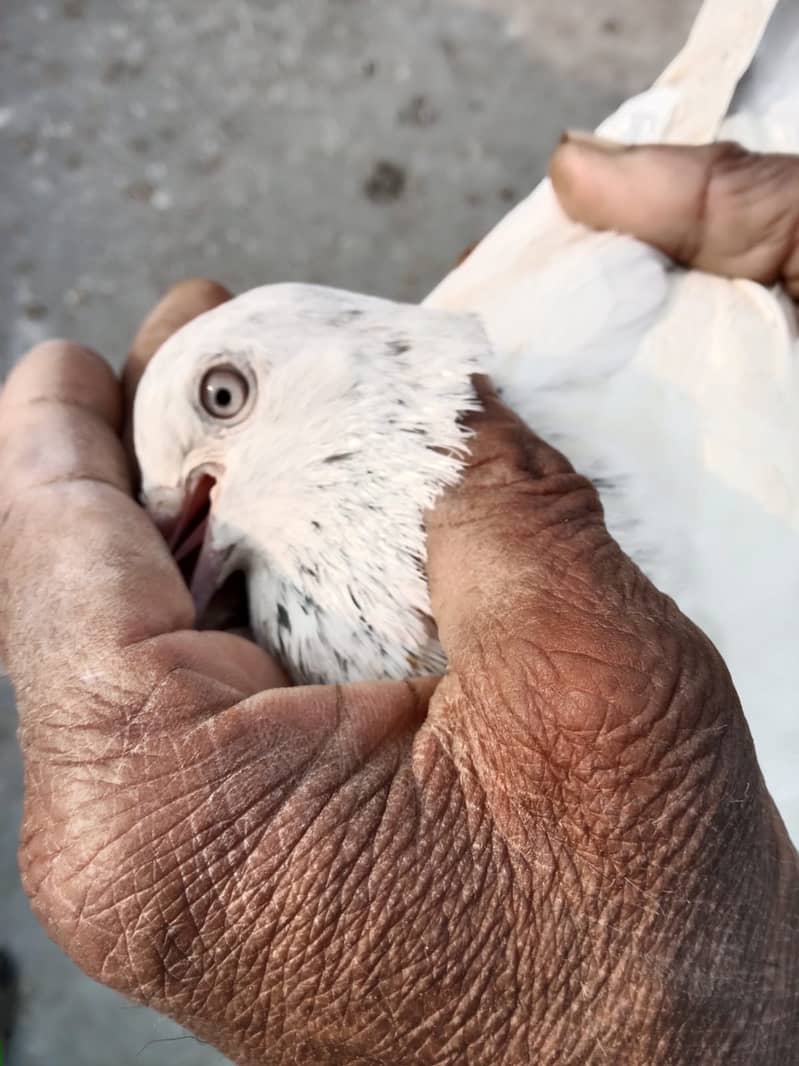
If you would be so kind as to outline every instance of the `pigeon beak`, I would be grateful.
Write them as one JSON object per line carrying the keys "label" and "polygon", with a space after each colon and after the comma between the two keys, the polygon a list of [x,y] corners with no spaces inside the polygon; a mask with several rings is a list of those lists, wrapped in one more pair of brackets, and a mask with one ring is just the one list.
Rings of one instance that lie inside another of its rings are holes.
{"label": "pigeon beak", "polygon": [[208,473],[199,471],[190,476],[187,482],[185,492],[180,496],[179,510],[171,509],[171,514],[167,509],[156,510],[154,515],[155,521],[176,561],[180,562],[192,551],[201,545],[205,532],[211,504],[211,493],[216,483],[216,479]]}
{"label": "pigeon beak", "polygon": [[201,545],[200,552],[191,577],[190,590],[194,604],[197,620],[202,619],[213,597],[229,574],[227,565],[234,550],[233,544],[221,550],[213,546],[211,534],[211,521],[209,517],[205,523],[206,531]]}
{"label": "pigeon beak", "polygon": [[[212,541],[212,492],[218,480],[206,470],[198,469],[187,480],[185,492],[176,498],[173,489],[168,496],[157,490],[152,494],[148,509],[175,559],[187,577],[198,621],[203,616],[213,596],[226,576],[225,570],[234,546],[221,549],[214,547]],[[200,549],[192,566],[192,556]]]}

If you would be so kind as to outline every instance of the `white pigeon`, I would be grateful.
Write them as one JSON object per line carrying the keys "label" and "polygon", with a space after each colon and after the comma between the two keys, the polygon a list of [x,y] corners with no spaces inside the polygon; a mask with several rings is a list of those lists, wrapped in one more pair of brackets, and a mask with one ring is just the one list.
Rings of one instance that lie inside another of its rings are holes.
{"label": "white pigeon", "polygon": [[[796,711],[799,643],[799,349],[794,308],[781,290],[680,269],[630,237],[592,233],[565,218],[549,182],[542,183],[419,308],[302,284],[259,288],[187,324],[158,351],[140,383],[133,420],[144,504],[171,535],[178,557],[200,549],[191,584],[199,609],[234,569],[246,574],[252,625],[258,641],[278,654],[298,681],[345,681],[439,670],[445,662],[432,622],[424,571],[423,512],[459,474],[466,440],[458,418],[475,404],[469,377],[477,369],[488,372],[508,403],[599,485],[609,528],[642,569],[709,633],[728,662],[749,719],[769,785],[794,836],[799,840],[799,716]],[[799,0],[707,0],[685,49],[651,90],[625,103],[599,130],[618,141],[691,143],[733,138],[756,150],[799,151]]]}

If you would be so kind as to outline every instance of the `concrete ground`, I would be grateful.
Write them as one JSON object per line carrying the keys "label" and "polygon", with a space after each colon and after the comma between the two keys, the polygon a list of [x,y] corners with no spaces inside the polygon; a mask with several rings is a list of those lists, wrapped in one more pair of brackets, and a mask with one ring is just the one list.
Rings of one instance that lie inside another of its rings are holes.
{"label": "concrete ground", "polygon": [[[364,0],[169,0],[5,0],[0,15],[0,374],[36,340],[63,333],[98,348],[118,366],[135,325],[166,285],[182,276],[208,273],[239,290],[279,278],[323,282],[406,299],[420,298],[468,246],[543,174],[549,152],[563,127],[591,127],[628,94],[644,87],[679,46],[700,0],[406,0],[401,5]],[[19,884],[15,854],[22,791],[11,691],[0,686],[0,946],[12,950],[22,973],[22,1017],[8,1066],[208,1066],[221,1058],[167,1022],[90,982],[49,942],[30,914]]]}

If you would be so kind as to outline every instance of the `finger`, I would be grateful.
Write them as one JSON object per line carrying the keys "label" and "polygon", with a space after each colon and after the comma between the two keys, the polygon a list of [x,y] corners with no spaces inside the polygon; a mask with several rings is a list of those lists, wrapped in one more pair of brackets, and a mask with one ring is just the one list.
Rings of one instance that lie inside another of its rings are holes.
{"label": "finger", "polygon": [[[122,420],[122,399],[119,384],[108,364],[96,353],[67,341],[54,340],[38,345],[13,369],[0,396],[0,488],[8,499],[25,489],[81,474],[105,482],[124,491],[128,488],[126,469],[120,458],[117,436]],[[70,438],[70,448],[58,447],[58,442],[67,433]]]}
{"label": "finger", "polygon": [[793,297],[799,299],[799,156],[753,154],[734,144],[722,143],[699,147],[650,146],[627,148],[590,138],[567,139],[554,154],[550,168],[553,185],[568,216],[591,227],[630,234],[653,245],[681,263],[726,276],[747,278],[770,285],[781,279]]}
{"label": "finger", "polygon": [[127,417],[126,421],[130,425],[130,415],[137,385],[149,361],[165,341],[181,327],[199,315],[231,299],[232,294],[217,282],[206,279],[189,279],[173,286],[150,313],[141,326],[130,349],[123,376]]}
{"label": "finger", "polygon": [[2,445],[0,452],[0,551],[6,595],[0,598],[0,626],[9,667],[20,657],[35,665],[54,657],[61,659],[156,632],[192,624],[192,612],[187,591],[157,532],[130,496],[125,457],[117,434],[122,408],[119,384],[99,356],[66,342],[52,342],[34,349],[14,370],[3,393],[0,414]]}

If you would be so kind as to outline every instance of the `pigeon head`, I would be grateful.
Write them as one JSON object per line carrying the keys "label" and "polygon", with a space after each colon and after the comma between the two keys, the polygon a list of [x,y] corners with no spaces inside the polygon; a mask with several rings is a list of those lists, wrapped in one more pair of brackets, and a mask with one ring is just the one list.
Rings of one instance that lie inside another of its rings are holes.
{"label": "pigeon head", "polygon": [[172,336],[153,357],[140,383],[134,408],[134,440],[142,477],[142,501],[188,570],[198,616],[216,591],[235,570],[246,576],[251,623],[258,642],[280,656],[296,680],[326,682],[398,677],[440,669],[444,658],[432,627],[424,564],[423,514],[445,486],[458,480],[468,437],[459,417],[477,406],[470,378],[484,363],[489,344],[480,322],[473,317],[307,285],[285,284],[256,289],[195,319]]}

